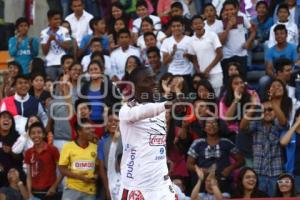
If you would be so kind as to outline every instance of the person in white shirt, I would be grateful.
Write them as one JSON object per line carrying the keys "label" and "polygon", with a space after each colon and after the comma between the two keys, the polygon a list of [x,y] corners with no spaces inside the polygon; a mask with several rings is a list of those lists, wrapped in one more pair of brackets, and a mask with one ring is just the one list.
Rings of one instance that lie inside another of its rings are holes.
{"label": "person in white shirt", "polygon": [[191,39],[190,37],[183,34],[183,29],[184,25],[183,22],[183,18],[178,16],[174,16],[171,20],[170,26],[171,25],[172,36],[165,39],[162,44],[161,49],[160,49],[163,55],[163,64],[169,66],[168,71],[168,72],[173,74],[174,75],[181,75],[186,78],[189,83],[189,78],[193,72],[193,66],[191,62],[189,61],[187,51],[188,53],[188,47],[189,47],[191,43]]}
{"label": "person in white shirt", "polygon": [[143,18],[148,16],[149,17],[153,20],[153,23],[155,30],[161,30],[161,23],[160,18],[154,15],[148,15],[148,6],[146,2],[147,1],[142,0],[140,1],[138,1],[136,5],[136,12],[138,16],[138,18],[133,21],[133,27],[132,32],[137,35],[140,35],[140,32],[142,20]]}
{"label": "person in white shirt", "polygon": [[166,153],[166,108],[168,104],[166,102],[158,103],[154,103],[157,87],[151,68],[140,67],[133,70],[130,76],[130,80],[134,83],[135,89],[134,100],[130,101],[122,106],[119,113],[120,129],[123,147],[123,154],[121,164],[121,180],[124,188],[122,198],[122,200],[138,199],[173,200],[178,199],[174,191],[172,183],[168,175],[168,171]]}
{"label": "person in white shirt", "polygon": [[91,38],[90,45],[91,52],[90,54],[83,57],[81,63],[83,67],[83,72],[86,72],[90,63],[91,62],[93,53],[98,52],[100,52],[103,56],[104,61],[105,71],[110,72],[111,70],[111,64],[110,57],[105,55],[103,55],[103,48],[102,44],[100,40],[100,38],[93,38],[92,40]]}
{"label": "person in white shirt", "polygon": [[125,74],[125,65],[127,60],[129,56],[134,55],[138,57],[139,58],[141,58],[141,54],[139,49],[130,45],[131,37],[130,32],[129,30],[125,28],[126,29],[121,29],[118,33],[118,43],[120,47],[114,50],[111,54],[111,65],[112,77],[112,81],[118,81],[122,79]]}
{"label": "person in white shirt", "polygon": [[[254,26],[251,26],[250,22],[245,16],[245,15],[237,11],[239,8],[235,1],[225,1],[223,5],[224,9],[223,23],[224,25],[224,31],[218,35],[223,46],[223,59],[221,63],[223,71],[224,80],[227,81],[228,77],[228,63],[233,62],[238,62],[241,67],[239,70],[243,78],[246,79],[247,71],[247,49],[250,49],[255,38],[256,34],[256,30]],[[246,40],[247,33],[249,36]]]}
{"label": "person in white shirt", "polygon": [[76,40],[78,44],[79,47],[83,37],[84,36],[88,34],[92,34],[92,30],[90,29],[89,24],[90,20],[94,17],[92,15],[84,10],[84,4],[83,0],[72,0],[71,4],[71,8],[73,11],[73,13],[67,16],[65,19],[67,21],[71,24],[71,28],[73,36]]}
{"label": "person in white shirt", "polygon": [[287,42],[288,42],[297,46],[298,46],[299,40],[298,28],[294,21],[289,20],[289,16],[290,14],[289,10],[288,5],[284,4],[280,4],[277,10],[277,14],[278,20],[271,28],[270,30],[270,34],[268,43],[268,47],[270,48],[277,44],[275,37],[274,28],[279,24],[283,24],[285,25],[288,32]]}
{"label": "person in white shirt", "polygon": [[205,24],[205,30],[212,31],[216,33],[217,34],[218,34],[224,31],[223,22],[220,20],[216,19],[217,15],[215,6],[211,3],[206,3],[204,7],[204,15],[206,19],[204,22]]}
{"label": "person in white shirt", "polygon": [[45,55],[46,67],[46,73],[52,81],[55,81],[62,72],[63,70],[61,66],[60,65],[61,57],[66,54],[66,52],[69,48],[71,40],[69,33],[69,31],[65,28],[60,26],[61,22],[61,13],[57,11],[51,10],[49,10],[47,14],[48,18],[49,26],[45,29],[41,31],[41,43],[43,54]]}
{"label": "person in white shirt", "polygon": [[221,88],[223,84],[223,74],[220,62],[222,58],[222,46],[216,33],[209,31],[204,29],[204,19],[199,15],[197,15],[192,18],[192,28],[195,33],[191,40],[190,47],[189,45],[188,53],[194,57],[193,61],[194,63],[195,69],[197,73],[203,73],[206,78],[208,78],[214,89],[217,97],[219,96]]}

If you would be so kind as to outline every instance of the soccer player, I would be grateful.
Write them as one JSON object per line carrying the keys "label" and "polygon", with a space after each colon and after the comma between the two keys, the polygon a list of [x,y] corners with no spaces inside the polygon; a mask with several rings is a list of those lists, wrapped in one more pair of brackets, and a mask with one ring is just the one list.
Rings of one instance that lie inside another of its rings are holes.
{"label": "soccer player", "polygon": [[168,172],[166,156],[166,110],[167,104],[166,102],[158,103],[154,103],[156,88],[155,78],[150,68],[137,67],[130,75],[130,79],[135,86],[134,92],[135,90],[134,100],[130,101],[122,106],[119,113],[120,125],[120,129],[123,147],[123,155],[121,165],[121,169],[122,183],[124,188],[121,200],[136,199],[174,200],[177,198],[173,189],[171,181],[168,175]]}

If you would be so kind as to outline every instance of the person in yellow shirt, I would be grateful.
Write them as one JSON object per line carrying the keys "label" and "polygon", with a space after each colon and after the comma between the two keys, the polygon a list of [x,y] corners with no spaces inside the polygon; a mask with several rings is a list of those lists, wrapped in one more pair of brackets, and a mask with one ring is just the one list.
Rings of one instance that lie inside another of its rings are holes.
{"label": "person in yellow shirt", "polygon": [[66,187],[63,193],[62,199],[67,200],[77,200],[81,199],[90,200],[94,200],[96,192],[96,177],[95,173],[96,169],[97,146],[89,141],[90,138],[93,132],[90,121],[82,118],[81,123],[75,124],[75,128],[77,135],[76,140],[65,144],[62,149],[61,154],[59,161],[59,168],[62,175],[66,177]]}

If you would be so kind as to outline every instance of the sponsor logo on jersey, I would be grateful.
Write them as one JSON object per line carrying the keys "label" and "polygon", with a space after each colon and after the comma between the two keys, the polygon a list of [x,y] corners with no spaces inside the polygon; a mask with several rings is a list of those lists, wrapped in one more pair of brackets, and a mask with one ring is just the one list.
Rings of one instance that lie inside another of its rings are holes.
{"label": "sponsor logo on jersey", "polygon": [[136,151],[133,147],[130,152],[129,162],[127,164],[127,178],[134,179],[133,175],[134,165],[135,165]]}
{"label": "sponsor logo on jersey", "polygon": [[128,200],[144,200],[144,198],[141,192],[142,191],[139,191],[135,190],[137,191],[131,191],[128,197]]}
{"label": "sponsor logo on jersey", "polygon": [[95,161],[91,161],[81,160],[82,161],[77,161],[73,162],[73,166],[72,167],[73,169],[82,170],[94,170],[95,166]]}
{"label": "sponsor logo on jersey", "polygon": [[166,145],[166,135],[159,135],[151,134],[149,140],[149,145],[152,146],[162,146]]}

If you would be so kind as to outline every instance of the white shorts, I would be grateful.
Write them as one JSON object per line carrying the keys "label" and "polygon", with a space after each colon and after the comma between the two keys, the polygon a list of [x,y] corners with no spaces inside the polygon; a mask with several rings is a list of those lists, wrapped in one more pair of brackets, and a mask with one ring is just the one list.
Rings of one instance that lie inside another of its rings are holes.
{"label": "white shorts", "polygon": [[178,197],[173,188],[173,187],[171,182],[170,184],[160,188],[159,190],[153,190],[149,191],[143,190],[131,190],[123,189],[122,197],[121,200],[178,200]]}

